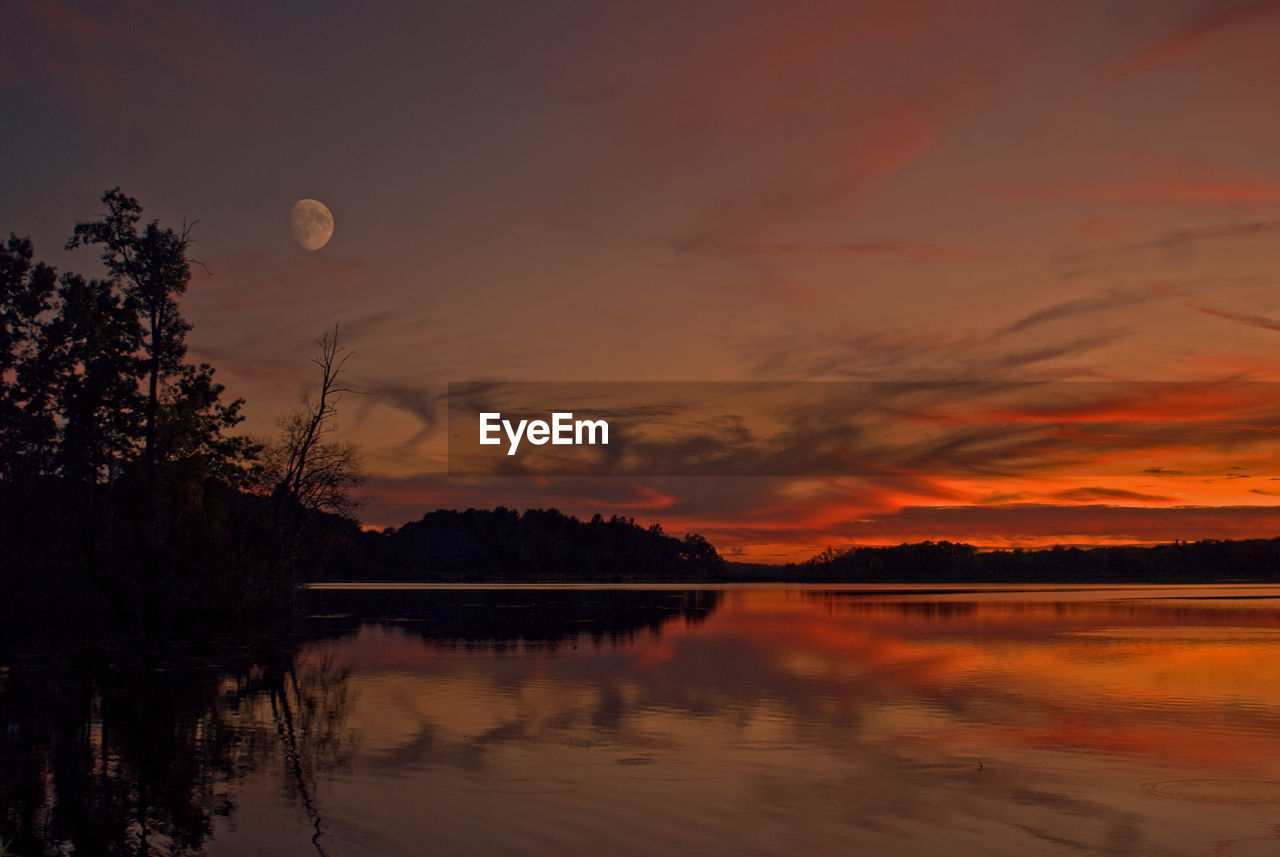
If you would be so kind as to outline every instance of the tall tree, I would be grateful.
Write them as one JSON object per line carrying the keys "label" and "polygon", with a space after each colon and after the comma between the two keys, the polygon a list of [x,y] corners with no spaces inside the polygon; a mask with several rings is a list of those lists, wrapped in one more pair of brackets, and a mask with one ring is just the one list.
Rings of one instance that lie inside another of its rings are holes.
{"label": "tall tree", "polygon": [[[118,367],[140,391],[141,403],[136,409],[143,468],[148,483],[154,485],[160,466],[176,467],[184,477],[210,477],[233,483],[245,477],[241,466],[256,455],[260,447],[244,438],[223,434],[244,419],[240,413],[243,400],[221,403],[222,385],[213,380],[214,370],[206,364],[196,366],[186,363],[185,337],[192,327],[179,311],[178,298],[186,292],[190,279],[190,228],[162,228],[155,219],[140,228],[141,205],[115,187],[102,197],[107,210],[99,220],[78,223],[66,247],[98,246],[110,279],[100,285],[103,301],[117,300],[118,315],[133,317],[137,333],[135,370]],[[104,319],[113,308],[101,305]]]}
{"label": "tall tree", "polygon": [[53,401],[54,383],[51,356],[53,349],[46,337],[45,323],[53,305],[56,277],[54,268],[34,261],[31,241],[11,234],[6,244],[0,244],[0,477],[10,479],[26,475],[36,475],[50,468],[56,432]]}
{"label": "tall tree", "polygon": [[144,328],[142,344],[145,372],[145,391],[143,456],[148,479],[154,479],[157,462],[157,444],[162,398],[166,386],[181,379],[184,373],[185,337],[191,327],[179,311],[176,299],[186,291],[190,278],[190,266],[186,256],[190,243],[190,230],[185,225],[181,232],[161,227],[155,219],[140,231],[141,207],[135,199],[123,194],[118,187],[107,192],[102,200],[108,210],[99,220],[77,223],[66,248],[71,249],[84,245],[101,245],[103,262],[129,303],[137,309]]}
{"label": "tall tree", "polygon": [[131,300],[113,291],[108,282],[89,280],[74,274],[62,274],[59,289],[60,306],[57,317],[50,323],[46,337],[61,350],[65,364],[60,377],[59,404],[62,420],[61,469],[75,483],[90,484],[113,479],[135,455],[145,405],[137,384],[138,350],[143,333]]}

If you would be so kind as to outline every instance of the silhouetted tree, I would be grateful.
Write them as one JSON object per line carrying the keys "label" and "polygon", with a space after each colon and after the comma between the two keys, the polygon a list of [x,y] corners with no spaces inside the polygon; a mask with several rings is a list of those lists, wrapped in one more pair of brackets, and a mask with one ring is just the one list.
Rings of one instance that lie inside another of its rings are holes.
{"label": "silhouetted tree", "polygon": [[[281,587],[265,581],[270,540],[269,517],[235,492],[259,446],[228,431],[241,421],[241,401],[221,402],[224,387],[214,380],[212,367],[185,363],[185,337],[190,328],[176,302],[189,284],[188,231],[163,228],[156,221],[139,228],[141,206],[116,188],[103,197],[107,212],[97,221],[77,224],[68,246],[100,245],[107,276],[94,280],[36,263],[30,241],[13,237],[0,250],[0,504],[0,544],[7,556],[21,550],[31,578],[58,581],[72,591],[91,580],[123,628],[171,631],[197,613],[214,613],[207,596],[221,593],[240,610],[246,604],[245,592],[258,586],[257,608],[272,610]],[[56,533],[29,526],[44,519],[58,522]]]}
{"label": "silhouetted tree", "polygon": [[180,475],[215,480],[238,488],[248,483],[249,473],[243,465],[260,455],[263,446],[246,437],[225,434],[244,419],[241,414],[243,399],[238,398],[224,405],[220,398],[225,386],[213,380],[214,370],[207,364],[183,366],[181,374],[169,387],[162,401],[156,432],[155,450],[157,457]]}
{"label": "silhouetted tree", "polygon": [[161,228],[155,219],[138,231],[142,208],[135,199],[123,194],[118,187],[107,192],[102,199],[108,210],[99,220],[77,223],[66,249],[101,244],[101,257],[114,283],[124,295],[124,309],[136,312],[143,328],[141,345],[145,395],[144,411],[143,459],[148,478],[154,477],[158,459],[157,443],[161,419],[162,401],[167,389],[184,378],[185,336],[192,327],[180,313],[176,299],[186,291],[190,278],[190,266],[186,255],[190,244],[189,226],[176,233],[172,228]]}
{"label": "silhouetted tree", "polygon": [[705,539],[693,533],[681,540],[663,533],[659,526],[642,527],[631,518],[594,516],[588,523],[553,509],[529,509],[523,513],[502,507],[492,510],[469,509],[464,512],[437,510],[396,530],[363,536],[368,559],[365,574],[401,580],[416,579],[459,581],[567,581],[668,580],[701,581],[721,579],[726,571],[725,562]]}
{"label": "silhouetted tree", "polygon": [[212,367],[185,363],[185,337],[192,327],[182,315],[176,300],[188,289],[190,229],[162,228],[155,219],[140,229],[140,203],[115,188],[102,197],[106,210],[98,220],[77,223],[66,247],[99,246],[108,279],[87,281],[75,275],[63,275],[58,316],[49,327],[47,352],[57,355],[62,348],[65,471],[79,480],[111,479],[119,473],[118,463],[140,461],[147,485],[154,487],[161,468],[184,484],[209,478],[237,485],[244,479],[244,468],[260,448],[247,439],[226,434],[241,421],[242,400],[221,403],[224,386],[214,381]]}
{"label": "silhouetted tree", "polygon": [[62,473],[76,483],[92,485],[101,480],[111,481],[135,454],[144,404],[137,383],[138,349],[142,331],[128,303],[104,282],[63,273],[59,289],[59,311],[45,334],[51,350],[57,350],[58,408],[62,418],[62,438],[60,460]]}
{"label": "silhouetted tree", "polygon": [[42,263],[33,263],[33,249],[30,241],[11,234],[6,245],[0,245],[0,477],[9,479],[40,474],[51,469],[57,428],[54,412],[54,370],[49,364],[50,348],[45,336],[45,321],[53,306],[56,278],[54,269]]}
{"label": "silhouetted tree", "polygon": [[344,393],[350,392],[341,379],[346,363],[353,352],[339,343],[339,329],[336,324],[332,332],[326,332],[317,342],[319,351],[312,361],[320,371],[320,383],[316,395],[306,394],[302,404],[280,420],[281,436],[266,447],[263,457],[263,473],[266,486],[272,493],[279,513],[290,507],[346,514],[355,506],[351,491],[362,481],[362,468],[358,449],[354,443],[326,439],[336,430],[337,406]]}

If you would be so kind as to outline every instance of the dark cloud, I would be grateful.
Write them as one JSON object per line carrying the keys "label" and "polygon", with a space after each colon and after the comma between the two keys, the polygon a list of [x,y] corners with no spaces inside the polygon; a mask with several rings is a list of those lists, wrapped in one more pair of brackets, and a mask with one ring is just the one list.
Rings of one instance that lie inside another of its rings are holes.
{"label": "dark cloud", "polygon": [[1135,502],[1160,503],[1174,502],[1174,498],[1165,496],[1148,494],[1134,491],[1101,487],[1084,487],[1055,492],[1049,496],[1055,500],[1077,503],[1095,503],[1109,501],[1124,502],[1128,503]]}
{"label": "dark cloud", "polygon": [[369,396],[372,400],[386,404],[398,410],[416,417],[421,423],[420,432],[409,442],[416,443],[431,433],[439,426],[446,398],[444,391],[439,385],[373,379],[359,379],[354,385],[360,393]]}
{"label": "dark cloud", "polygon": [[1077,376],[1093,374],[1089,367],[1056,365],[1059,361],[1082,356],[1124,338],[1129,331],[1115,328],[1026,347],[1010,342],[1007,329],[984,335],[974,333],[941,337],[934,334],[881,331],[842,335],[820,335],[788,336],[751,348],[750,372],[754,377],[824,380],[930,379],[948,382],[973,381],[982,382],[1029,377],[1041,380],[1071,374]]}
{"label": "dark cloud", "polygon": [[1246,326],[1275,331],[1280,331],[1280,320],[1253,314],[1231,312],[1210,307],[1201,304],[1188,301],[1185,305],[1200,313],[1238,323]]}
{"label": "dark cloud", "polygon": [[1122,308],[1155,299],[1151,292],[1123,291],[1111,290],[1099,295],[1077,298],[1055,303],[1027,315],[1001,329],[998,335],[1007,336],[1023,332],[1029,329],[1051,323],[1069,319],[1075,319],[1080,316],[1111,312]]}

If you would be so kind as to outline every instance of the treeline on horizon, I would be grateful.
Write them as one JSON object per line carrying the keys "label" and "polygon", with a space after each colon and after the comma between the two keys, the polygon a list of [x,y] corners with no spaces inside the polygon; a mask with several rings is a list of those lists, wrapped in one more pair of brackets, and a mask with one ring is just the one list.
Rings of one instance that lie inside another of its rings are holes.
{"label": "treeline on horizon", "polygon": [[499,506],[492,510],[437,510],[401,527],[360,534],[343,555],[307,571],[309,580],[343,579],[428,582],[713,581],[723,579],[728,565],[705,538],[693,533],[680,538],[666,534],[658,523],[643,528],[631,518],[595,516],[587,522],[553,509],[528,509],[523,512]]}
{"label": "treeline on horizon", "polygon": [[588,522],[552,509],[498,509],[437,510],[399,528],[351,533],[305,574],[312,581],[489,582],[669,582],[673,583],[780,582],[813,583],[1187,583],[1280,582],[1280,539],[1182,541],[1149,546],[1062,547],[985,551],[969,544],[942,541],[825,551],[803,562],[774,565],[726,561],[704,537],[692,533],[680,539],[665,534],[659,524],[642,527],[629,518],[595,516]]}
{"label": "treeline on horizon", "polygon": [[1053,547],[1049,548],[981,551],[973,545],[946,541],[905,544],[892,547],[857,547],[842,552],[830,549],[807,561],[786,566],[785,578],[817,582],[882,583],[1260,583],[1280,582],[1280,538],[1269,539],[1180,541],[1148,546]]}

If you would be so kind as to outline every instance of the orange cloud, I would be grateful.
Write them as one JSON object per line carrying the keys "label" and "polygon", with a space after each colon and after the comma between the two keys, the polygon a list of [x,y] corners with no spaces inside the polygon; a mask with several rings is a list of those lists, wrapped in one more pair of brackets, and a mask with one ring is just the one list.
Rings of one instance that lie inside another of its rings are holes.
{"label": "orange cloud", "polygon": [[997,194],[1014,199],[1031,199],[1064,203],[1114,203],[1130,205],[1157,205],[1211,203],[1235,204],[1256,203],[1272,203],[1280,201],[1280,183],[1274,175],[1242,170],[1234,165],[1172,156],[1162,153],[1139,151],[1093,159],[1081,166],[1088,177],[1083,180],[1035,181],[1003,184],[994,189]]}

